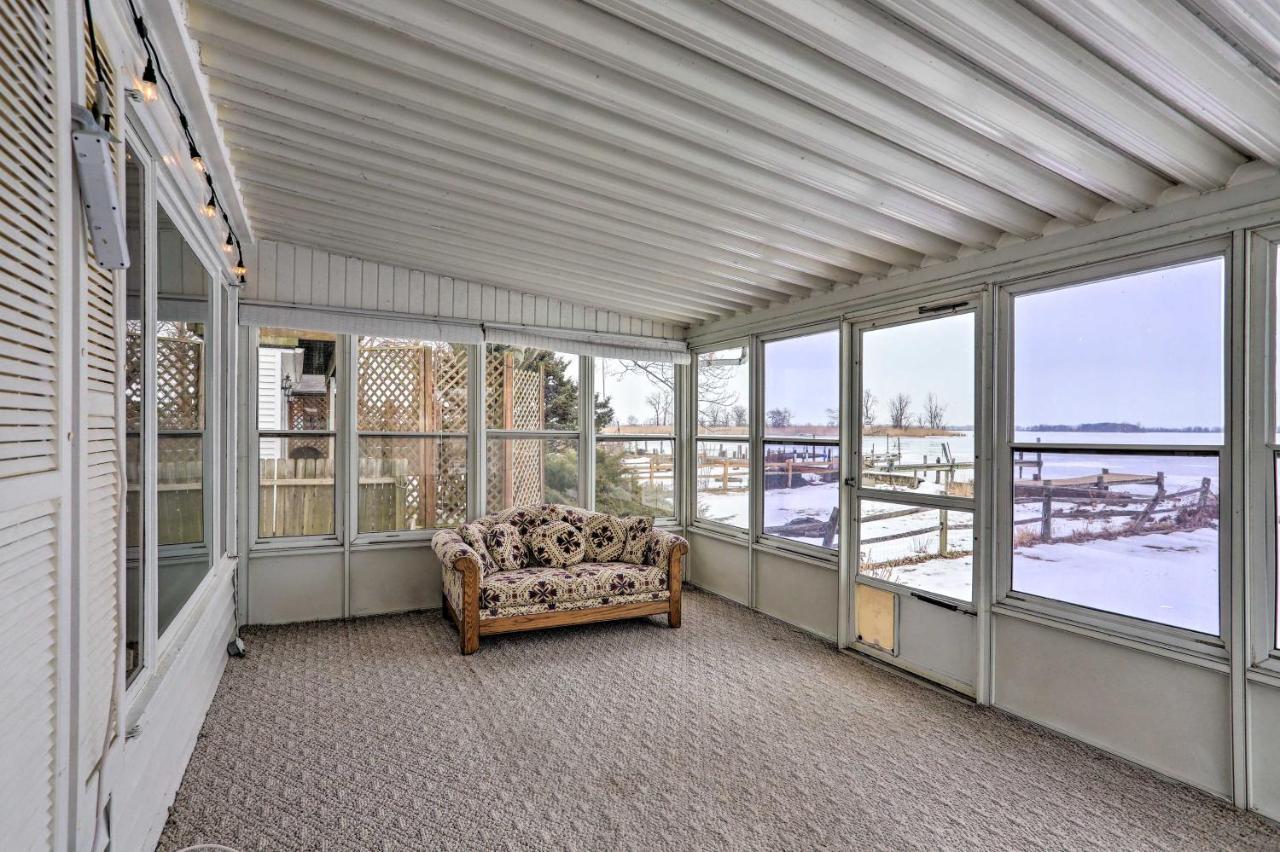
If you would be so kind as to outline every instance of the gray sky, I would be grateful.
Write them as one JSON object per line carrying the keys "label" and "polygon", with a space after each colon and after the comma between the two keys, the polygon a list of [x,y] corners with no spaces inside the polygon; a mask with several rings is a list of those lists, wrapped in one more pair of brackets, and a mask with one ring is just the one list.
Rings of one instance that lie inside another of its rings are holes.
{"label": "gray sky", "polygon": [[1213,259],[1101,282],[1017,297],[1015,305],[1015,423],[1020,426],[1114,421],[1166,427],[1221,426],[1223,403],[1223,259]]}
{"label": "gray sky", "polygon": [[911,397],[910,413],[918,417],[922,412],[926,397],[931,391],[945,408],[944,423],[961,427],[974,422],[974,318],[972,313],[941,317],[868,331],[863,334],[863,388],[870,391],[876,400],[875,412],[877,424],[888,423],[887,400],[903,392]]}

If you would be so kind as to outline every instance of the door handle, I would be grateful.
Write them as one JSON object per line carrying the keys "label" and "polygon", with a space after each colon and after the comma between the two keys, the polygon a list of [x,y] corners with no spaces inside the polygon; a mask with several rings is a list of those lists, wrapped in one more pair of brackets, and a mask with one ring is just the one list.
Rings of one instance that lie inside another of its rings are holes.
{"label": "door handle", "polygon": [[858,483],[856,477],[846,477],[843,481],[843,485],[850,487],[856,487]]}

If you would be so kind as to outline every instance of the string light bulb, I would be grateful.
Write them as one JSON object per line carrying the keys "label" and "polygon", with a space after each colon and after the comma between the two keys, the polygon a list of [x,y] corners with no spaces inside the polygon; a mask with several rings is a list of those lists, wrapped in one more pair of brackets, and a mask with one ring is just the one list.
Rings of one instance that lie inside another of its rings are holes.
{"label": "string light bulb", "polygon": [[211,194],[205,205],[201,209],[201,211],[205,217],[211,219],[215,217],[217,213],[215,197]]}
{"label": "string light bulb", "polygon": [[244,283],[244,278],[247,272],[247,270],[243,262],[242,256],[240,256],[232,270],[233,274],[238,277],[241,283]]}
{"label": "string light bulb", "polygon": [[196,171],[202,173],[206,173],[206,166],[204,161],[198,150],[193,144],[189,144],[189,154],[191,162]]}
{"label": "string light bulb", "polygon": [[225,253],[229,255],[235,250],[235,243],[232,234],[229,232],[222,248]]}
{"label": "string light bulb", "polygon": [[156,72],[152,60],[148,58],[138,86],[138,89],[142,97],[145,102],[155,102],[158,98],[158,82]]}

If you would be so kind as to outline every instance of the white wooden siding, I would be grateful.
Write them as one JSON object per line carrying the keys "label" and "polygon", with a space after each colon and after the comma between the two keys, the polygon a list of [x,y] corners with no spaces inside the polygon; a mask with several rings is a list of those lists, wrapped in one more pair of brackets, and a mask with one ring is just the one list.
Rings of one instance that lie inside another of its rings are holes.
{"label": "white wooden siding", "polygon": [[542,295],[519,292],[422,271],[265,239],[252,248],[246,247],[245,260],[249,275],[242,301],[403,313],[418,316],[535,325],[548,328],[621,333],[680,340],[686,327],[605,310]]}

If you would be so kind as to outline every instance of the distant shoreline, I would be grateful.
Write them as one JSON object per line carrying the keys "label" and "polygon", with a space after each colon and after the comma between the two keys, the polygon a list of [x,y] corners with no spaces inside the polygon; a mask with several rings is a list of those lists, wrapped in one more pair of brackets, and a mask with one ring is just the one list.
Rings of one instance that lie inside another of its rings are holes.
{"label": "distant shoreline", "polygon": [[1086,423],[1077,425],[1057,424],[1040,424],[1029,426],[1015,426],[1015,431],[1024,432],[1109,433],[1171,433],[1202,434],[1221,433],[1225,431],[1220,427],[1145,427],[1138,424],[1126,423]]}
{"label": "distant shoreline", "polygon": [[874,425],[864,427],[862,434],[866,437],[879,437],[883,436],[892,437],[932,437],[936,436],[947,437],[960,437],[966,433],[946,427],[936,429],[916,426],[910,427],[898,427]]}

